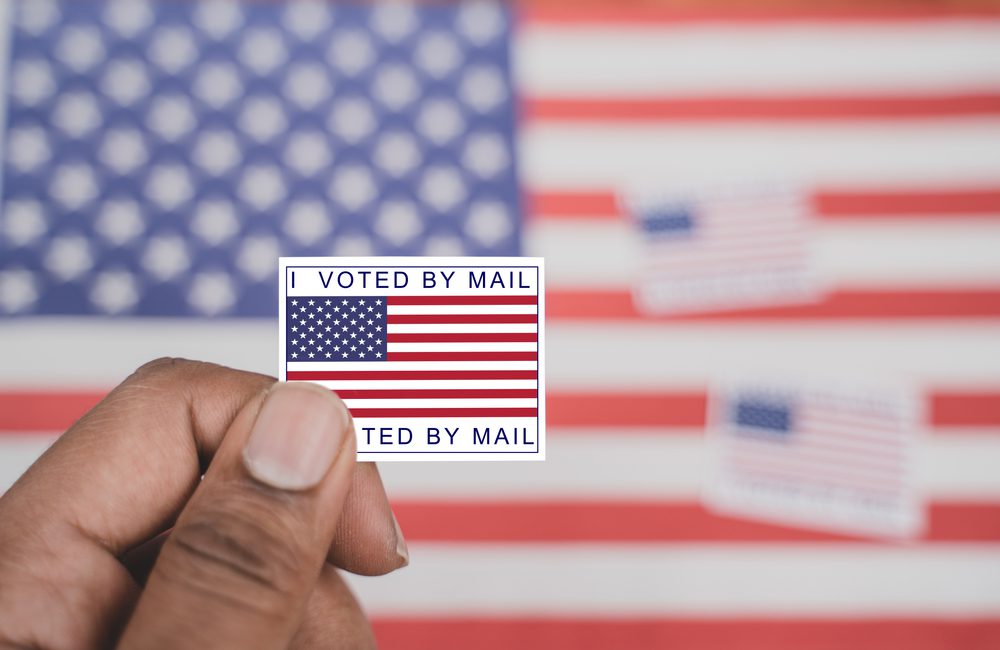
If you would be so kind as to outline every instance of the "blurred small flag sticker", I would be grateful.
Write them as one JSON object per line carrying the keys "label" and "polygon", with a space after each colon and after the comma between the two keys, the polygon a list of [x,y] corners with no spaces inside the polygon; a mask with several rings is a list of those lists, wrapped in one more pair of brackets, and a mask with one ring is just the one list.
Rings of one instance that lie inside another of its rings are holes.
{"label": "blurred small flag sticker", "polygon": [[544,261],[540,258],[512,257],[330,257],[321,258],[280,258],[279,377],[285,381],[313,381],[339,394],[353,415],[360,460],[545,460],[544,409]]}
{"label": "blurred small flag sticker", "polygon": [[707,436],[708,470],[704,496],[708,507],[724,514],[854,536],[884,538],[913,538],[921,533],[924,522],[923,508],[914,473],[922,427],[920,399],[906,387],[860,387],[840,382],[786,381],[767,382],[736,380],[715,387],[710,393]]}
{"label": "blurred small flag sticker", "polygon": [[822,296],[811,252],[812,208],[806,192],[791,183],[766,183],[762,182],[658,191],[634,191],[622,196],[621,202],[638,235],[640,256],[633,284],[633,297],[638,311],[648,314],[665,314],[724,311],[814,302]]}

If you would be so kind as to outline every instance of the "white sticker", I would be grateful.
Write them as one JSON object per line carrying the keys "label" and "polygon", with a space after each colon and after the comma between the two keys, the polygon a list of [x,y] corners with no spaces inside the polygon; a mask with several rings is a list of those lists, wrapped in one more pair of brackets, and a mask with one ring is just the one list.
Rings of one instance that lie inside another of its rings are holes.
{"label": "white sticker", "polygon": [[791,186],[759,183],[727,187],[655,192],[635,192],[622,201],[638,233],[642,253],[633,287],[634,300],[639,311],[651,315],[733,310],[814,302],[822,295],[811,252],[812,210],[805,192]]}
{"label": "white sticker", "polygon": [[723,513],[854,535],[896,538],[914,537],[922,531],[925,519],[915,476],[916,456],[922,428],[922,410],[916,393],[904,388],[868,387],[842,383],[734,381],[711,391],[707,429],[709,472],[705,493],[707,505]]}
{"label": "white sticker", "polygon": [[335,258],[280,258],[279,347],[279,378],[284,381],[310,381],[332,389],[345,401],[354,418],[360,461],[424,460],[544,460],[544,266],[542,258],[432,257],[341,257]]}

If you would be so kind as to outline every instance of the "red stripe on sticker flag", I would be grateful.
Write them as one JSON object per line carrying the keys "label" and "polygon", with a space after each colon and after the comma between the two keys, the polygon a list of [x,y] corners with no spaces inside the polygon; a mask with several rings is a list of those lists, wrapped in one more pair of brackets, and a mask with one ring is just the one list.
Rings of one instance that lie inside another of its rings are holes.
{"label": "red stripe on sticker flag", "polygon": [[388,305],[532,305],[537,304],[537,295],[499,295],[445,296],[430,295],[414,296],[405,296],[393,295],[386,298]]}

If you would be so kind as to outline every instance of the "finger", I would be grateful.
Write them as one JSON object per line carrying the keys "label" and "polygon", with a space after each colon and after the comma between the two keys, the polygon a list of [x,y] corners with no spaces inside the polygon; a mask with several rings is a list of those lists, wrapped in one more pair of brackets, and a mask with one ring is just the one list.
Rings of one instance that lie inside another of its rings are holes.
{"label": "finger", "polygon": [[217,647],[285,648],[296,631],[323,565],[353,477],[355,462],[355,440],[348,411],[341,401],[324,388],[308,384],[280,384],[270,391],[259,409],[252,403],[235,418],[203,481],[179,517],[158,558],[120,645],[125,648]]}
{"label": "finger", "polygon": [[404,536],[393,513],[376,465],[372,463],[359,463],[355,471],[353,483],[341,516],[328,559],[337,566],[361,575],[383,575],[408,564],[409,555]]}
{"label": "finger", "polygon": [[289,650],[334,649],[363,649],[376,647],[375,639],[370,625],[355,598],[335,568],[326,564],[308,601],[304,617],[289,646]]}
{"label": "finger", "polygon": [[[253,402],[260,403],[273,378],[205,363],[177,359],[162,359],[144,365],[62,436],[0,500],[0,588],[0,622],[0,627],[26,644],[50,648],[59,637],[79,639],[82,646],[99,646],[119,628],[121,611],[129,610],[137,594],[136,583],[117,559],[169,528],[195,488],[236,413]],[[336,560],[362,572],[375,573],[397,561],[391,518],[380,522],[370,515],[349,526],[353,531],[348,549],[363,549],[361,560],[351,561],[349,551],[338,552]],[[382,499],[389,506],[373,468],[355,479],[348,512],[371,512]],[[389,555],[378,560],[378,551]]]}

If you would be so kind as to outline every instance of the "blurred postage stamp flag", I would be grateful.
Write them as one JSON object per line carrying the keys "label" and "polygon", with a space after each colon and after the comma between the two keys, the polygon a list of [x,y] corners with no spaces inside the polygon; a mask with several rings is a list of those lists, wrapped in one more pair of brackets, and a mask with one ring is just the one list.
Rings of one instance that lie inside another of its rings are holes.
{"label": "blurred postage stamp flag", "polygon": [[916,457],[922,429],[921,401],[915,392],[903,386],[860,386],[855,382],[735,380],[715,388],[710,395],[707,433],[709,476],[705,492],[707,505],[723,513],[851,535],[890,538],[911,538],[921,533],[924,523],[923,505],[916,484]]}
{"label": "blurred postage stamp flag", "polygon": [[354,417],[359,460],[544,460],[544,266],[542,258],[509,257],[341,257],[335,258],[280,258],[279,345],[279,379],[286,381],[311,381],[333,390],[343,399]]}

